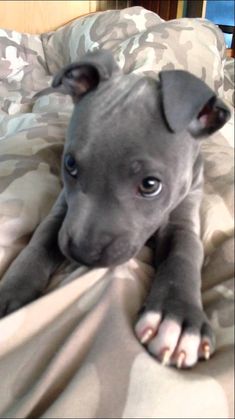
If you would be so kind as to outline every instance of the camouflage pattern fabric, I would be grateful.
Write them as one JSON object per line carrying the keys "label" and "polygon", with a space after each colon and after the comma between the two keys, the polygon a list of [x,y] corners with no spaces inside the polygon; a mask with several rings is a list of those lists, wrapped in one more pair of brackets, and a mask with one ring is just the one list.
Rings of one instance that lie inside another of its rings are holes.
{"label": "camouflage pattern fabric", "polygon": [[[45,296],[0,321],[0,416],[4,418],[56,418],[233,418],[233,282],[233,149],[231,145],[234,124],[232,119],[223,129],[201,145],[205,161],[205,190],[202,208],[202,237],[205,249],[205,263],[203,269],[203,301],[217,334],[217,352],[211,361],[199,363],[192,371],[180,371],[162,366],[144,350],[135,338],[133,328],[136,315],[148,290],[153,271],[150,250],[144,247],[138,257],[115,269],[89,269],[82,267],[77,270],[73,264],[66,263],[57,271]],[[31,101],[32,95],[50,84],[53,73],[89,50],[100,47],[110,49],[125,72],[142,72],[157,78],[160,69],[185,68],[204,80],[223,97],[232,104],[233,86],[231,68],[225,60],[225,46],[222,34],[216,26],[204,19],[182,19],[165,22],[157,15],[140,7],[97,13],[76,20],[57,31],[36,36],[0,29],[0,278],[20,250],[25,246],[35,228],[49,211],[60,190],[60,158],[72,105],[70,98],[57,94],[39,98],[35,103]]]}
{"label": "camouflage pattern fabric", "polygon": [[224,93],[225,97],[229,103],[230,103],[234,106],[235,106],[235,102],[234,85],[234,58],[230,57],[232,58],[227,58],[225,63],[224,70]]}

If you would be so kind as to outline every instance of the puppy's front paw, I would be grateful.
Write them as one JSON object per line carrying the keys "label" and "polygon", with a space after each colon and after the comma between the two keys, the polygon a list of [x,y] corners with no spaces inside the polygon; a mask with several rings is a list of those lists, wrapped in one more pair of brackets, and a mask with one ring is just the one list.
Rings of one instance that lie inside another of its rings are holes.
{"label": "puppy's front paw", "polygon": [[13,294],[13,289],[12,291],[3,289],[0,288],[0,318],[5,316],[11,313],[21,307],[22,304],[21,303]]}
{"label": "puppy's front paw", "polygon": [[164,305],[165,310],[159,310],[155,311],[146,309],[139,319],[135,327],[136,336],[143,345],[145,345],[149,352],[165,365],[174,365],[180,368],[186,368],[191,367],[196,364],[199,358],[208,360],[214,351],[215,345],[215,341],[213,333],[205,314],[200,308],[179,301],[171,303],[166,301]]}
{"label": "puppy's front paw", "polygon": [[24,275],[12,275],[7,273],[5,278],[1,281],[0,288],[0,318],[10,314],[15,311],[37,298],[40,294],[37,285],[34,281],[37,277],[40,277],[40,272],[35,271],[34,277],[27,275],[27,273]]}
{"label": "puppy's front paw", "polygon": [[12,313],[13,312],[17,310],[29,302],[34,298],[34,293],[30,291],[29,286],[27,290],[22,289],[20,292],[12,287],[7,286],[7,284],[5,284],[0,286],[0,318]]}

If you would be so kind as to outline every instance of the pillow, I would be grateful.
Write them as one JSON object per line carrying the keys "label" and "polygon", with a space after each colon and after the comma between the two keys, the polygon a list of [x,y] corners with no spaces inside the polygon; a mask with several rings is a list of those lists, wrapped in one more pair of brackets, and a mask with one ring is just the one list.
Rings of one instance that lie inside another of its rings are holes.
{"label": "pillow", "polygon": [[50,83],[51,77],[48,72],[45,60],[42,43],[39,35],[22,34],[15,31],[0,29],[0,58],[1,62],[0,77],[1,84],[0,87],[0,109],[5,114],[12,115],[19,112],[30,112],[30,99],[34,93],[42,89]]}
{"label": "pillow", "polygon": [[157,15],[140,7],[132,7],[127,9],[98,13],[81,18],[52,33],[43,35],[42,40],[49,71],[53,73],[63,66],[77,59],[88,51],[98,48],[110,49],[124,72],[128,73],[132,71],[138,73],[143,72],[151,75],[156,78],[160,70],[167,69],[184,69],[189,71],[201,78],[213,89],[219,94],[223,95],[223,80],[224,76],[223,67],[225,56],[225,44],[223,35],[220,29],[207,20],[182,18],[165,22]]}
{"label": "pillow", "polygon": [[235,105],[234,83],[234,70],[235,62],[234,58],[231,57],[226,59],[224,69],[224,95],[225,99],[228,103],[234,107]]}

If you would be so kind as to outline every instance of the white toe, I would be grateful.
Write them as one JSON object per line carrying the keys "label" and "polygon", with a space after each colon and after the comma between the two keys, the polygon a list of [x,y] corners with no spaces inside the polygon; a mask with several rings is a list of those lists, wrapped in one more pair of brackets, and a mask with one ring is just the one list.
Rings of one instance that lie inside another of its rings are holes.
{"label": "white toe", "polygon": [[176,364],[177,365],[180,355],[180,354],[184,354],[184,360],[182,356],[182,362],[178,363],[178,367],[191,367],[197,363],[198,359],[198,352],[200,344],[201,339],[199,335],[186,333],[182,335],[182,336],[177,347],[176,352],[174,356],[174,360]]}
{"label": "white toe", "polygon": [[142,343],[146,343],[143,341],[146,336],[146,339],[148,334],[149,338],[149,339],[156,334],[161,320],[161,314],[159,313],[149,311],[141,316],[135,327],[135,331],[137,336],[140,340]]}
{"label": "white toe", "polygon": [[154,355],[161,358],[162,354],[165,350],[168,350],[168,356],[173,354],[178,342],[181,332],[181,326],[175,321],[166,319],[162,322],[160,326],[157,334],[150,342],[148,346],[149,351]]}

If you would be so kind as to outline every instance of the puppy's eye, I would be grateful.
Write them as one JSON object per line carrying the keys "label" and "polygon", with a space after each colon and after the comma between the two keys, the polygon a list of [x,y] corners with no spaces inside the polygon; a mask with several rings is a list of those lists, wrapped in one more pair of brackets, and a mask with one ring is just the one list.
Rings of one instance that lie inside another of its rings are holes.
{"label": "puppy's eye", "polygon": [[148,177],[144,178],[138,188],[138,191],[143,197],[148,198],[157,196],[161,192],[162,188],[162,184],[160,180],[154,177]]}
{"label": "puppy's eye", "polygon": [[64,158],[64,165],[66,170],[72,177],[76,177],[78,173],[78,171],[77,164],[75,158],[70,154],[66,154]]}

